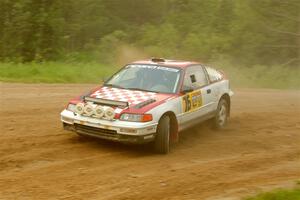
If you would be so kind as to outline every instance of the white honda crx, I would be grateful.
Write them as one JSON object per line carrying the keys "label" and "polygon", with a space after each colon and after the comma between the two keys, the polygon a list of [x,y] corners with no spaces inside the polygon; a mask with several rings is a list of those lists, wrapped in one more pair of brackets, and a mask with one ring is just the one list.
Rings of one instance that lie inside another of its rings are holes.
{"label": "white honda crx", "polygon": [[178,139],[180,131],[205,120],[211,119],[215,128],[220,129],[224,127],[230,114],[231,98],[233,94],[224,73],[199,63],[194,62],[159,59],[155,59],[139,61],[128,64],[116,73],[102,85],[86,94],[71,100],[67,106],[61,113],[61,119],[66,130],[70,130],[82,135],[86,135],[126,143],[143,143],[152,142],[155,150],[160,153],[168,153],[170,141]]}

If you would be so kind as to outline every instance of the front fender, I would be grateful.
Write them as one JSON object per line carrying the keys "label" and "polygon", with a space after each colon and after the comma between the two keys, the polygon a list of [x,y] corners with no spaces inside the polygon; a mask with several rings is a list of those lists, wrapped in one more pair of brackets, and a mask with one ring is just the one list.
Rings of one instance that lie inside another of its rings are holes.
{"label": "front fender", "polygon": [[180,98],[181,97],[176,97],[167,100],[163,103],[148,111],[147,113],[152,114],[153,118],[153,119],[155,122],[159,122],[159,120],[162,116],[164,114],[168,112],[173,112],[175,115],[177,120],[177,116],[180,112],[181,114],[182,108]]}

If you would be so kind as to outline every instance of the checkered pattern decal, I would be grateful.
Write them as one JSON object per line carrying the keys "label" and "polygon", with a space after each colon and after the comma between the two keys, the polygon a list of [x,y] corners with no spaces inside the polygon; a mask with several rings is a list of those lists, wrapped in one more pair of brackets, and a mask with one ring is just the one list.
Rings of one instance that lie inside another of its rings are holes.
{"label": "checkered pattern decal", "polygon": [[130,104],[128,105],[134,104],[134,105],[145,101],[149,99],[154,98],[156,97],[156,93],[150,92],[138,91],[134,90],[130,90],[115,88],[107,87],[103,87],[92,94],[91,93],[91,97],[104,99],[109,100],[122,101],[127,102]]}

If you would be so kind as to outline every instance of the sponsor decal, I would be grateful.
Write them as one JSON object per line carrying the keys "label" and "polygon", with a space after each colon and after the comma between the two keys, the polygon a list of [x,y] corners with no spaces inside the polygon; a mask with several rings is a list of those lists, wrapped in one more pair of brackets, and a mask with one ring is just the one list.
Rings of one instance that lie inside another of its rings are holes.
{"label": "sponsor decal", "polygon": [[202,97],[201,90],[197,90],[186,94],[182,97],[182,104],[183,112],[189,112],[194,110],[202,106]]}
{"label": "sponsor decal", "polygon": [[153,65],[129,65],[125,67],[128,68],[142,68],[155,69],[167,71],[173,72],[177,72],[180,70],[178,69],[169,67],[165,67]]}

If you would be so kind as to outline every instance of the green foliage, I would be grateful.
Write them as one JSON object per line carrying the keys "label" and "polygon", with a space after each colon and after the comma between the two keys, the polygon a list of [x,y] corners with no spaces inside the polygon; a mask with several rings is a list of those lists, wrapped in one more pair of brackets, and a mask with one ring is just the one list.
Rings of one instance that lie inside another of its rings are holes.
{"label": "green foliage", "polygon": [[66,0],[53,0],[49,1],[43,0],[0,0],[0,61],[24,62],[58,60],[67,60],[87,62],[96,61],[103,63],[114,63],[120,52],[120,46],[127,45],[140,49],[145,54],[151,56],[201,60],[207,62],[226,57],[243,66],[264,65],[284,65],[282,67],[299,65],[300,61],[300,4],[299,0],[262,0],[258,1],[248,0],[224,0],[220,1],[210,0],[203,1],[197,0]]}
{"label": "green foliage", "polygon": [[260,194],[255,197],[246,198],[246,200],[300,200],[300,189],[296,189],[292,190],[278,190],[271,192],[264,193]]}
{"label": "green foliage", "polygon": [[178,35],[180,35],[179,34],[176,29],[172,24],[164,24],[157,26],[149,25],[145,25],[142,29],[141,39],[139,41],[138,46],[143,46],[145,51],[149,54],[153,56],[160,57],[171,57],[176,55],[177,47],[177,43],[174,41],[179,41],[180,39]]}
{"label": "green foliage", "polygon": [[118,30],[117,30],[112,33],[105,36],[101,39],[100,44],[97,48],[97,52],[99,55],[100,61],[103,63],[113,63],[115,60],[117,56],[118,51],[118,47],[122,45],[122,41],[126,38],[126,33],[122,31]]}

